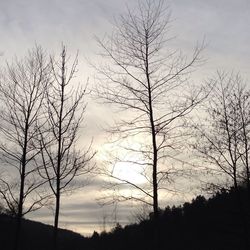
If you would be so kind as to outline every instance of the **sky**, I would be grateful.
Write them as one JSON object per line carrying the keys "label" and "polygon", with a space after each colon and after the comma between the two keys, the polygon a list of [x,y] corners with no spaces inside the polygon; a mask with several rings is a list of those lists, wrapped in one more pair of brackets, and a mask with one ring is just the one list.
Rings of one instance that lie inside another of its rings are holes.
{"label": "sky", "polygon": [[[126,10],[126,5],[133,9],[136,5],[136,0],[42,0],[0,0],[0,65],[4,65],[6,61],[11,61],[15,56],[21,57],[36,44],[40,45],[50,53],[58,54],[62,41],[67,47],[68,53],[73,55],[79,50],[79,71],[77,75],[77,81],[84,83],[88,81],[90,86],[94,83],[94,71],[87,61],[95,62],[100,59],[98,55],[99,49],[96,42],[95,37],[103,38],[107,34],[111,34],[115,18]],[[217,70],[222,70],[240,72],[246,81],[250,79],[249,67],[250,63],[250,52],[249,48],[250,40],[250,0],[245,0],[171,0],[167,1],[171,14],[171,34],[176,37],[172,46],[182,49],[184,53],[190,53],[197,42],[205,40],[206,47],[202,54],[206,60],[194,75],[194,81],[204,81],[214,75]],[[133,221],[133,214],[138,208],[134,203],[117,205],[119,207],[103,207],[98,204],[97,198],[101,196],[102,182],[98,177],[82,190],[77,191],[72,194],[68,194],[63,197],[60,226],[69,229],[74,230],[85,235],[90,235],[94,230],[100,231],[106,228],[106,224],[118,222],[124,224]],[[106,138],[102,126],[107,120],[106,116],[112,116],[111,112],[103,117],[103,106],[90,99],[88,105],[80,142],[83,146],[85,142],[89,143],[92,137],[94,141],[94,146],[98,153],[102,152]],[[51,209],[43,209],[33,214],[29,214],[28,218],[48,223],[52,223]],[[190,199],[193,195],[169,198],[168,204],[173,204]],[[110,112],[106,108],[105,112]]]}

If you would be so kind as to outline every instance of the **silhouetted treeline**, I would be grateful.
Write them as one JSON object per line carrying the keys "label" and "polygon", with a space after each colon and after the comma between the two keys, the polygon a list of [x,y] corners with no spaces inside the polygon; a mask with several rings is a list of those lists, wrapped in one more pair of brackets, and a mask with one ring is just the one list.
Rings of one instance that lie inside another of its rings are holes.
{"label": "silhouetted treeline", "polygon": [[[190,203],[186,203],[178,207],[168,207],[161,211],[158,222],[158,231],[159,249],[178,250],[186,249],[195,250],[246,250],[245,237],[246,224],[249,228],[249,217],[247,213],[248,204],[247,193],[244,188],[240,188],[238,192],[233,189],[229,191],[223,190],[219,192],[211,198],[206,199],[202,196],[198,196]],[[152,215],[149,219],[136,224],[128,225],[123,228],[118,224],[111,232],[93,233],[92,237],[86,238],[76,233],[66,230],[59,229],[59,235],[58,249],[67,250],[123,250],[127,249],[144,250],[154,250],[154,217]],[[23,227],[21,239],[21,246],[20,250],[48,250],[53,249],[52,238],[53,240],[53,227],[40,223],[27,220],[23,220]],[[1,249],[7,250],[12,249],[14,238],[15,219],[8,215],[0,214],[0,243]],[[240,196],[242,207],[246,209],[244,216],[245,221],[243,221],[242,212],[238,205],[238,200]]]}
{"label": "silhouetted treeline", "polygon": [[[186,203],[182,206],[177,207],[167,208],[161,211],[158,225],[159,229],[159,243],[160,249],[177,250],[187,249],[194,250],[236,250],[247,249],[244,236],[245,234],[245,226],[247,221],[242,222],[242,212],[237,203],[239,193],[233,190],[228,191],[223,190],[210,199],[206,200],[203,196],[199,196],[190,203]],[[153,236],[154,230],[153,218],[148,220],[143,221],[139,224],[129,225],[123,229],[119,226],[109,233],[102,233],[99,235],[95,232],[91,239],[92,249],[103,250],[114,250],[137,249],[150,250],[155,249]],[[246,190],[240,188],[240,194],[243,207],[247,208]],[[248,220],[246,217],[244,219]]]}

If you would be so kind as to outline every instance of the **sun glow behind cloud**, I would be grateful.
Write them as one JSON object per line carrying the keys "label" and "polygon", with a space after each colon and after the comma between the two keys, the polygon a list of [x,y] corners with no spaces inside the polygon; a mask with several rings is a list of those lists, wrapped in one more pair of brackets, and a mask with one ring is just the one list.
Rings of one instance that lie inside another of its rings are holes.
{"label": "sun glow behind cloud", "polygon": [[147,135],[145,134],[143,135],[138,135],[130,137],[123,138],[119,140],[116,138],[111,138],[109,143],[103,144],[98,152],[97,157],[97,161],[103,164],[104,169],[108,170],[108,174],[121,181],[134,183],[138,185],[143,185],[149,181],[149,172],[151,164],[151,160],[146,158],[140,151],[146,147],[147,147]]}
{"label": "sun glow behind cloud", "polygon": [[146,182],[147,180],[145,176],[144,167],[143,169],[140,165],[139,167],[138,164],[129,162],[119,162],[117,163],[116,163],[113,169],[113,175],[118,178],[132,183],[138,184],[142,184]]}

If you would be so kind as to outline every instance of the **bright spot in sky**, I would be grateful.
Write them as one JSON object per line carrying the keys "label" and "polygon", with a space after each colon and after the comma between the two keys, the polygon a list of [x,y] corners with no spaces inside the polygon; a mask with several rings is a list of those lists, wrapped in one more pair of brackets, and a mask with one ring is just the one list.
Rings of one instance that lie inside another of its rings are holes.
{"label": "bright spot in sky", "polygon": [[124,180],[128,181],[135,184],[142,184],[146,182],[146,179],[143,173],[144,168],[135,163],[127,162],[119,162],[117,163],[116,163],[113,169],[113,175],[118,178]]}

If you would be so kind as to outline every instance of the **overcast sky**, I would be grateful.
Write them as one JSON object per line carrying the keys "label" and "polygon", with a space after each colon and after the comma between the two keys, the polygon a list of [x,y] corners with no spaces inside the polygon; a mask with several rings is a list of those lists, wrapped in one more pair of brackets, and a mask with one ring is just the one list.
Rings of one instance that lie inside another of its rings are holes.
{"label": "overcast sky", "polygon": [[[65,43],[70,54],[74,54],[79,49],[79,64],[80,70],[78,74],[79,81],[86,82],[88,78],[91,86],[93,72],[86,62],[85,57],[94,61],[99,57],[95,56],[98,51],[94,36],[104,37],[105,33],[112,33],[112,23],[115,17],[125,11],[125,6],[135,6],[136,0],[23,0],[0,0],[0,65],[16,56],[23,56],[35,43],[41,45],[50,53],[58,53],[62,41]],[[184,52],[189,53],[198,41],[205,39],[207,45],[204,54],[206,62],[196,73],[197,81],[211,77],[217,69],[240,71],[246,80],[250,79],[249,69],[250,63],[250,51],[249,47],[250,41],[250,0],[173,0],[168,2],[172,13],[172,25],[171,32],[176,38],[174,46],[182,48]],[[88,234],[95,230],[99,231],[103,229],[103,219],[112,220],[112,216],[107,217],[109,208],[100,208],[95,199],[98,195],[100,190],[99,181],[95,181],[82,192],[76,192],[73,196],[64,198],[62,209],[60,226],[75,230],[82,233]],[[100,148],[104,140],[101,124],[106,120],[102,116],[100,106],[90,102],[85,122],[86,126],[85,132],[89,136],[81,135],[87,141],[93,136],[96,147]],[[121,222],[129,221],[131,217],[131,207],[121,206],[117,209],[117,220]],[[52,223],[52,218],[49,211],[45,209],[29,217],[43,222]],[[175,198],[176,203],[179,198]]]}

